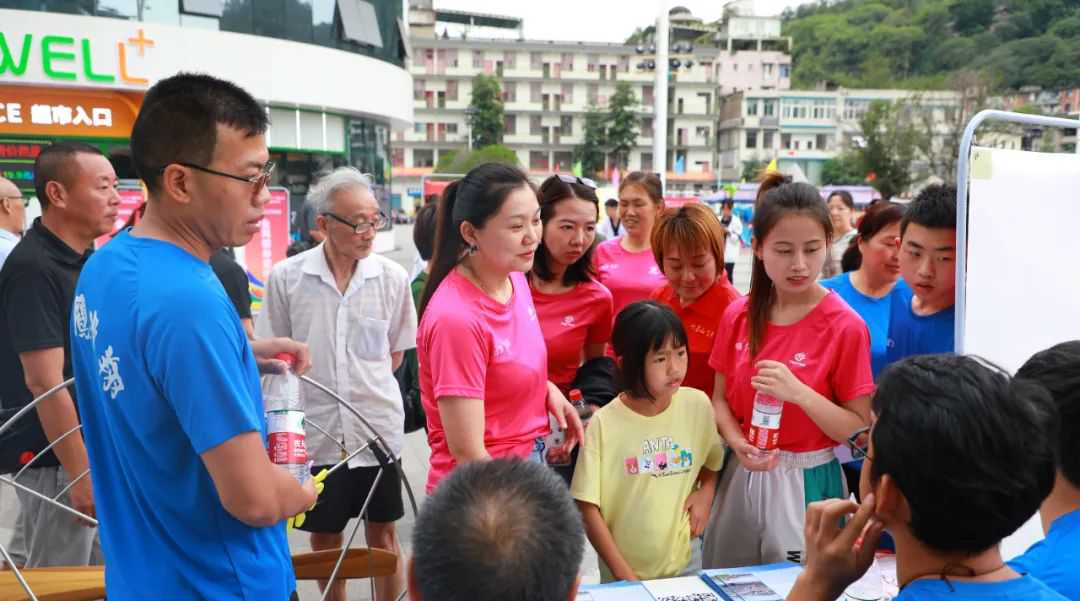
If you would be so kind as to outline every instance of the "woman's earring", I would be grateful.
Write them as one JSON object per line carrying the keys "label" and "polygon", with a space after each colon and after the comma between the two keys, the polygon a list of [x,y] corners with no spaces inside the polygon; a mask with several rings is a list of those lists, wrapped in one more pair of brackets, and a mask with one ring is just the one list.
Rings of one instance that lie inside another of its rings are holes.
{"label": "woman's earring", "polygon": [[468,251],[467,251],[470,256],[475,254],[478,250],[478,247],[474,244],[473,244],[468,247]]}

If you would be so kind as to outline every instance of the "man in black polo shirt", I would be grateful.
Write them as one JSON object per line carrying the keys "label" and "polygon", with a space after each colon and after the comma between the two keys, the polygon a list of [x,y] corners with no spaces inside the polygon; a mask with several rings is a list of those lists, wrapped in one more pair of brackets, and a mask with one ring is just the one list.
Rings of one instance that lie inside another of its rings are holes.
{"label": "man in black polo shirt", "polygon": [[248,339],[253,341],[253,317],[251,307],[251,299],[248,278],[245,270],[235,259],[231,248],[224,248],[210,256],[210,265],[226,292],[230,300],[236,309]]}
{"label": "man in black polo shirt", "polygon": [[[9,256],[0,273],[0,402],[8,414],[72,376],[69,331],[72,315],[90,329],[97,325],[87,321],[86,311],[72,305],[76,282],[96,238],[112,230],[120,202],[116,188],[117,178],[112,166],[97,148],[80,142],[59,142],[44,149],[35,161],[35,188],[43,212]],[[19,491],[22,524],[26,539],[26,567],[67,566],[102,562],[95,530],[23,491]],[[66,389],[45,399],[37,408],[37,418],[25,416],[21,435],[0,443],[0,463],[7,472],[80,423],[72,393]],[[51,498],[89,468],[87,454],[81,433],[75,433],[58,444],[22,475],[17,482]],[[59,500],[92,517],[95,509],[89,474],[73,484]]]}

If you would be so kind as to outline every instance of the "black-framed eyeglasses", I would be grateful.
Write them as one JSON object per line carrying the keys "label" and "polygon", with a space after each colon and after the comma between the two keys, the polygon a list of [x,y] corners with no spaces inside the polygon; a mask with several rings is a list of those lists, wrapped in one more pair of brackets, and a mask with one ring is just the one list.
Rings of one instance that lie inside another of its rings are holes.
{"label": "black-framed eyeglasses", "polygon": [[378,230],[386,226],[388,222],[387,218],[382,212],[378,213],[373,221],[363,221],[356,223],[351,222],[331,212],[324,212],[320,214],[334,220],[353,229],[354,234],[360,234],[374,230]]}
{"label": "black-framed eyeglasses", "polygon": [[25,208],[28,208],[30,203],[30,198],[22,196],[4,196],[0,197],[0,201],[19,200]]}
{"label": "black-framed eyeglasses", "polygon": [[[267,185],[276,165],[273,161],[267,162],[259,173],[253,176],[240,176],[211,169],[196,164],[185,162],[177,161],[172,163],[206,173],[239,181],[245,182],[253,186],[255,192],[259,192]],[[166,167],[161,167],[159,172],[164,172]]]}
{"label": "black-framed eyeglasses", "polygon": [[558,179],[563,182],[569,184],[580,184],[594,190],[597,189],[597,185],[595,181],[590,179],[572,175],[560,174],[555,174]]}
{"label": "black-framed eyeglasses", "polygon": [[850,449],[852,454],[852,458],[856,460],[873,460],[869,453],[870,431],[871,427],[865,427],[856,431],[846,439],[846,443]]}

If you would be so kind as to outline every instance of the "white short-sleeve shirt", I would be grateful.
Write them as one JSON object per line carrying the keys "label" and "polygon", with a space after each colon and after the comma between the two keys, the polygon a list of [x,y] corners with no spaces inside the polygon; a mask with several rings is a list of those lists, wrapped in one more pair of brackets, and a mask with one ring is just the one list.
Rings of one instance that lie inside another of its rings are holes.
{"label": "white short-sleeve shirt", "polygon": [[[268,280],[262,309],[255,322],[256,338],[284,336],[309,344],[313,366],[307,375],[345,398],[374,428],[397,457],[402,452],[404,414],[400,390],[392,370],[391,354],[415,347],[417,321],[407,271],[392,261],[375,253],[360,261],[344,295],[339,291],[320,245],[275,265]],[[301,388],[307,420],[323,428],[352,452],[370,440],[371,435],[359,420],[328,395],[304,383]],[[316,465],[335,464],[343,458],[342,448],[309,424],[306,433],[307,452]],[[349,462],[349,467],[378,466],[373,453],[362,452]]]}

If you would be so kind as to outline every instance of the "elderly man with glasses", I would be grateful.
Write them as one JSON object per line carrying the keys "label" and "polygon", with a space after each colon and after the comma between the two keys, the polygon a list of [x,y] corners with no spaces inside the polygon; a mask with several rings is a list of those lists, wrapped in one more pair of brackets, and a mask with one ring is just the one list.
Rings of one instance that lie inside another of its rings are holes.
{"label": "elderly man with glasses", "polygon": [[[400,389],[392,372],[402,363],[404,351],[415,347],[417,319],[406,270],[392,261],[372,252],[377,230],[389,224],[374,195],[370,179],[352,167],[340,167],[321,179],[309,192],[318,228],[326,236],[322,243],[275,266],[268,280],[262,312],[256,322],[256,337],[288,336],[307,343],[312,349],[312,377],[337,392],[367,420],[398,457],[404,443],[404,413]],[[394,524],[404,514],[399,473],[393,463],[395,457],[385,457],[371,449],[350,458],[346,467],[329,474],[326,491],[300,528],[310,532],[313,550],[340,548],[343,541],[342,533],[349,519],[356,518],[370,490],[372,494],[366,517],[368,545],[402,555]],[[345,451],[361,448],[370,437],[363,424],[328,395],[310,387],[303,387],[302,395],[309,424],[306,440],[314,474],[345,459]],[[405,587],[401,563],[394,575],[376,579],[376,600],[394,600]],[[344,601],[345,589],[341,581],[329,598]],[[380,464],[386,470],[377,478]]]}
{"label": "elderly man with glasses", "polygon": [[25,226],[25,209],[28,203],[28,199],[24,197],[21,191],[10,180],[0,177],[0,268],[14,247],[22,236]]}

